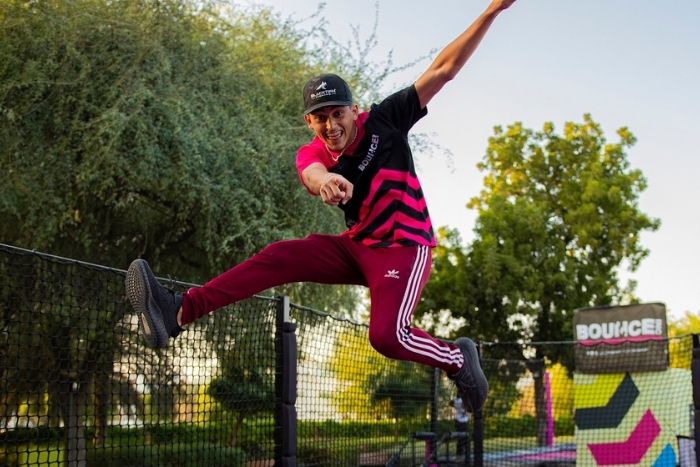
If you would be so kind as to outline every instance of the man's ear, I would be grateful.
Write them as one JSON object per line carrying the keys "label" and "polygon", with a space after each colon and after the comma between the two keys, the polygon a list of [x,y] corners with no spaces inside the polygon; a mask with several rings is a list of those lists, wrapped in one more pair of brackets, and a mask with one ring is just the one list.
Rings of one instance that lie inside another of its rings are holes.
{"label": "man's ear", "polygon": [[357,104],[353,104],[352,103],[351,110],[353,113],[353,120],[357,120],[359,115],[359,108]]}
{"label": "man's ear", "polygon": [[304,120],[308,127],[311,128],[311,118],[310,114],[305,114],[304,116]]}

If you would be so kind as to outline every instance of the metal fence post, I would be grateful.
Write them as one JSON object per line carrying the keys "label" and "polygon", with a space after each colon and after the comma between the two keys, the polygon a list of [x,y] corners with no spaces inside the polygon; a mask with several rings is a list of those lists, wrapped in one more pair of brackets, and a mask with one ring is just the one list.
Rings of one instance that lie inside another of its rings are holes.
{"label": "metal fence post", "polygon": [[440,374],[441,370],[437,368],[433,368],[431,382],[431,417],[430,430],[433,432],[437,432],[438,412],[438,402],[439,393],[438,389]]}
{"label": "metal fence post", "polygon": [[694,410],[694,431],[693,435],[695,443],[695,453],[696,459],[700,459],[700,339],[698,334],[692,334],[692,341],[693,345],[692,352],[692,362],[691,366],[692,384],[692,390]]}
{"label": "metal fence post", "polygon": [[[438,410],[438,402],[439,390],[438,392],[439,379],[441,370],[437,368],[433,368],[431,379],[431,403],[430,426],[430,431],[437,434]],[[436,444],[434,439],[430,441],[430,452],[431,454],[435,452]]]}
{"label": "metal fence post", "polygon": [[276,369],[275,385],[276,397],[275,426],[275,466],[297,467],[296,454],[297,438],[296,433],[297,417],[295,405],[297,392],[297,345],[295,332],[296,324],[290,321],[290,305],[288,296],[279,296],[278,301],[276,319],[276,335],[275,339]]}
{"label": "metal fence post", "polygon": [[[484,422],[483,409],[474,411],[476,412],[472,414],[473,424],[474,457],[474,467],[482,467],[484,459],[484,449],[483,445],[484,439]],[[480,361],[482,358],[482,351],[481,344],[480,342],[477,348]]]}

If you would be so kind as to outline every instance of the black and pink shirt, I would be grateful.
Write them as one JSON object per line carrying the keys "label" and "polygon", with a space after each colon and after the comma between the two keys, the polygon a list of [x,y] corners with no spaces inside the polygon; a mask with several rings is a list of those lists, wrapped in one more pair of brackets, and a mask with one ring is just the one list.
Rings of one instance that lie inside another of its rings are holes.
{"label": "black and pink shirt", "polygon": [[338,205],[344,211],[347,230],[342,234],[371,247],[390,247],[416,245],[435,246],[435,238],[427,207],[419,181],[416,175],[412,154],[408,142],[408,132],[417,121],[427,114],[427,109],[421,109],[415,86],[410,86],[384,99],[381,103],[372,105],[370,111],[361,113],[357,120],[358,132],[355,140],[342,156],[328,150],[324,143],[316,136],[310,143],[299,148],[296,158],[297,169],[300,177],[303,170],[312,163],[320,162],[330,171],[341,175],[354,185],[353,198],[345,205]]}

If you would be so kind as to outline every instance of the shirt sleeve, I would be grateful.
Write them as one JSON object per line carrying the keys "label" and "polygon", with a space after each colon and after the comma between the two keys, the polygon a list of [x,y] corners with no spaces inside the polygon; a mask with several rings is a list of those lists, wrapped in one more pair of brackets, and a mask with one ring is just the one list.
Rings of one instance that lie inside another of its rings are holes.
{"label": "shirt sleeve", "polygon": [[296,158],[296,168],[300,177],[304,169],[313,163],[318,162],[323,164],[328,168],[324,157],[321,150],[313,144],[309,143],[300,147],[297,151]]}
{"label": "shirt sleeve", "polygon": [[411,85],[389,96],[381,102],[372,106],[372,112],[380,116],[404,133],[407,133],[415,123],[427,114],[427,108],[421,108],[415,85]]}
{"label": "shirt sleeve", "polygon": [[313,194],[306,185],[302,176],[302,172],[310,165],[313,163],[322,163],[327,169],[331,169],[327,160],[324,156],[323,151],[316,143],[315,145],[313,140],[311,143],[301,146],[298,150],[296,156],[296,164],[297,172],[300,182],[302,183],[309,193]]}

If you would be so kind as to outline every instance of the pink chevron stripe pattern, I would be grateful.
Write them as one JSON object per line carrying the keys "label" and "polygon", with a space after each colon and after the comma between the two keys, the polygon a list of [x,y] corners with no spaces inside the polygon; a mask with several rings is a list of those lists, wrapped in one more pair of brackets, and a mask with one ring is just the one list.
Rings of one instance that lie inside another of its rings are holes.
{"label": "pink chevron stripe pattern", "polygon": [[[383,168],[379,170],[372,180],[369,191],[362,204],[359,211],[359,216],[362,220],[353,226],[347,233],[352,236],[366,236],[371,231],[371,235],[361,240],[365,244],[370,245],[386,242],[399,244],[403,240],[408,240],[420,245],[434,246],[435,242],[432,232],[432,226],[425,199],[420,194],[420,184],[417,178],[407,171]],[[406,189],[414,191],[409,193]]]}
{"label": "pink chevron stripe pattern", "polygon": [[[390,207],[391,203],[400,199],[403,204],[412,209],[418,212],[422,212],[426,207],[426,203],[424,199],[417,200],[402,192],[397,190],[390,190],[384,197],[371,206],[368,204],[362,208],[366,209],[370,208],[375,211],[382,211]],[[366,213],[366,211],[362,213]]]}
{"label": "pink chevron stripe pattern", "polygon": [[406,182],[411,189],[420,189],[420,184],[417,178],[406,171],[383,168],[376,173],[381,176],[374,178],[369,191],[370,195],[376,192],[380,185],[385,181],[389,181]]}
{"label": "pink chevron stripe pattern", "polygon": [[386,169],[381,169],[373,179],[368,194],[365,199],[361,208],[360,217],[364,219],[372,208],[375,212],[380,212],[386,208],[386,203],[394,199],[402,199],[403,203],[418,211],[422,211],[427,206],[424,198],[416,200],[399,191],[385,198],[381,206],[370,206],[369,204],[374,198],[377,192],[386,181],[390,181],[404,183],[410,188],[414,190],[420,190],[420,185],[417,179],[408,172]]}
{"label": "pink chevron stripe pattern", "polygon": [[[426,221],[421,222],[412,217],[405,214],[398,210],[402,204],[405,206],[411,207],[404,197],[404,199],[388,199],[375,205],[373,214],[364,218],[363,224],[367,225],[372,223],[379,217],[383,215],[386,210],[393,214],[381,226],[376,227],[377,236],[382,236],[378,233],[384,233],[394,227],[392,223],[399,222],[411,227],[421,230],[429,230],[430,224],[429,216]],[[422,209],[417,211],[419,214],[426,207],[423,205]]]}
{"label": "pink chevron stripe pattern", "polygon": [[651,411],[647,410],[626,441],[609,443],[593,444],[589,444],[588,447],[598,465],[638,464],[644,456],[660,433],[661,428]]}

